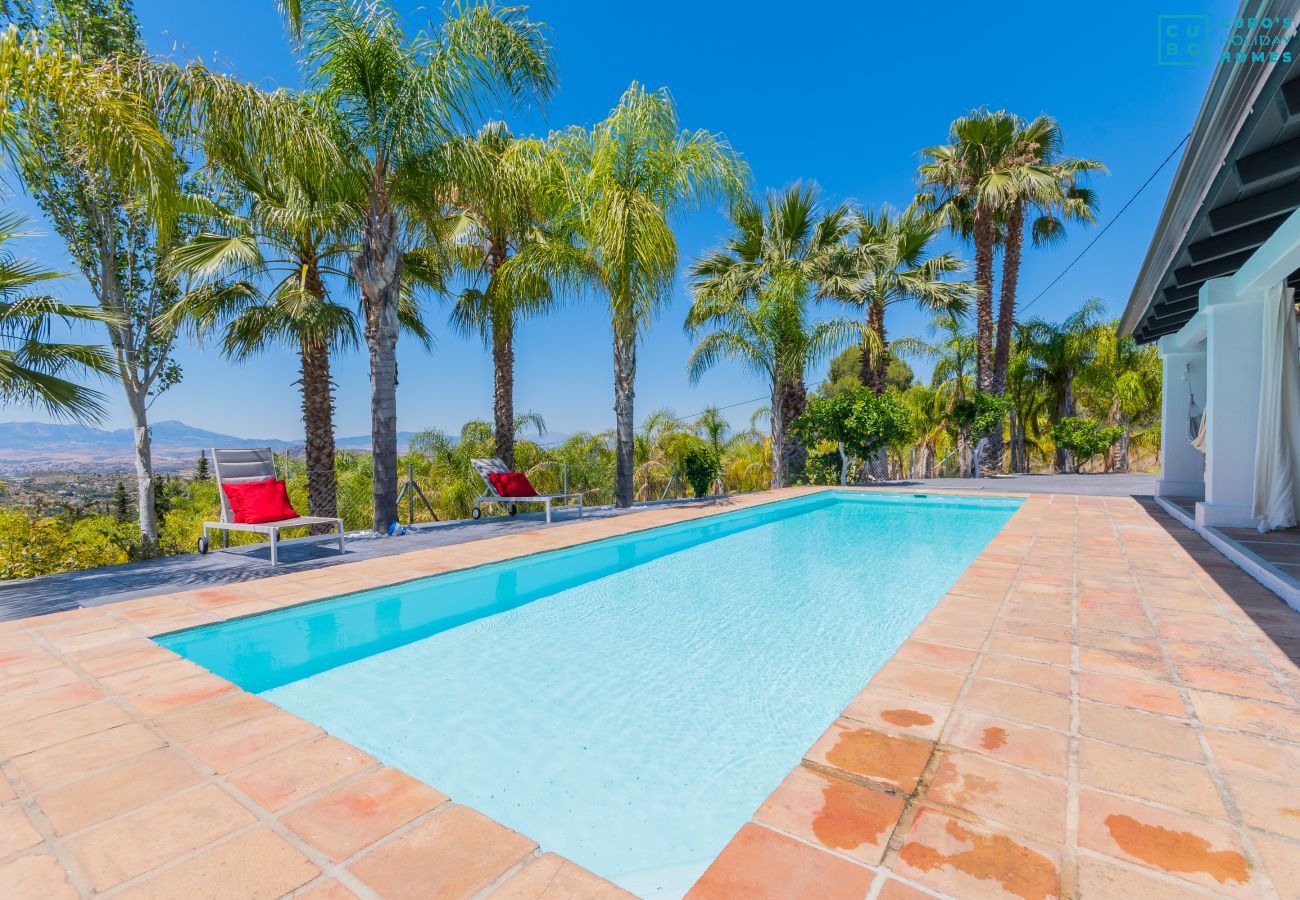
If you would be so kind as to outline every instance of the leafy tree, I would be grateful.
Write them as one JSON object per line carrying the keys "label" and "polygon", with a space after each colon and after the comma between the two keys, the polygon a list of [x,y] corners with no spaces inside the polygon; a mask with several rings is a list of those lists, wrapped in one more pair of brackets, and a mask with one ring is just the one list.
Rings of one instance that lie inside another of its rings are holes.
{"label": "leafy tree", "polygon": [[864,212],[858,218],[853,270],[856,280],[852,289],[842,298],[865,308],[868,326],[875,335],[874,352],[864,346],[860,363],[860,381],[878,394],[886,391],[888,365],[893,356],[883,351],[887,346],[885,318],[888,307],[901,302],[914,303],[934,313],[964,314],[971,292],[969,283],[947,281],[947,277],[962,271],[965,265],[951,253],[932,254],[931,248],[942,226],[940,218],[914,208],[898,213],[886,206],[875,212]]}
{"label": "leafy tree", "polygon": [[787,427],[803,412],[806,402],[805,376],[809,367],[852,342],[872,344],[877,338],[863,323],[842,317],[813,322],[809,306],[817,296],[826,297],[841,291],[846,239],[854,224],[847,206],[823,211],[816,188],[797,184],[782,192],[769,192],[763,207],[749,199],[734,206],[731,217],[735,233],[723,248],[712,252],[691,266],[695,298],[685,324],[689,334],[702,336],[687,364],[693,382],[723,359],[735,359],[768,379],[771,395],[772,488],[781,487],[801,469],[802,456],[797,443],[787,440]]}
{"label": "leafy tree", "polygon": [[1099,161],[1064,157],[1062,151],[1064,141],[1059,122],[1050,116],[1040,115],[1031,121],[1019,123],[1012,140],[1013,144],[1005,174],[1009,182],[1003,198],[1004,210],[1002,281],[993,364],[993,393],[1003,395],[1006,386],[1015,319],[1016,297],[1025,225],[1028,218],[1033,246],[1048,246],[1063,239],[1066,221],[1093,223],[1098,202],[1093,191],[1080,183],[1089,173],[1106,170]]}
{"label": "leafy tree", "polygon": [[908,412],[894,394],[876,394],[871,388],[861,388],[856,393],[810,398],[806,412],[793,422],[794,432],[807,442],[828,442],[836,444],[841,462],[839,484],[846,484],[851,457],[866,461],[876,455],[889,443],[903,439],[907,435]]}
{"label": "leafy tree", "polygon": [[452,167],[456,190],[453,239],[457,245],[453,260],[474,282],[462,290],[452,310],[452,322],[461,332],[476,333],[491,347],[494,370],[494,403],[495,455],[514,468],[514,334],[521,320],[544,312],[555,302],[552,283],[545,273],[507,264],[525,241],[539,239],[549,208],[555,201],[554,168],[541,141],[515,138],[503,122],[490,122],[473,137],[463,137],[448,148],[455,163]]}
{"label": "leafy tree", "polygon": [[1106,451],[1120,439],[1123,433],[1123,428],[1119,426],[1104,426],[1095,419],[1074,416],[1063,418],[1052,427],[1051,436],[1059,451],[1066,451],[1069,461],[1062,471],[1075,471],[1086,464],[1093,457]]}
{"label": "leafy tree", "polygon": [[[830,363],[827,378],[818,389],[821,394],[829,395],[854,391],[863,386],[861,375],[863,352],[862,346],[858,344],[847,347],[833,358]],[[886,388],[901,392],[910,388],[915,380],[915,373],[907,362],[890,350],[883,355],[886,360],[885,379]]]}
{"label": "leafy tree", "polygon": [[435,30],[408,37],[396,11],[386,2],[361,3],[354,0],[294,0],[284,3],[293,30],[302,42],[306,83],[333,116],[346,160],[367,185],[350,266],[362,296],[371,379],[374,530],[382,534],[397,517],[396,349],[404,267],[415,263],[409,252],[418,246],[437,246],[429,237],[442,221],[441,201],[452,182],[444,149],[477,110],[490,100],[517,102],[548,95],[556,82],[541,25],[529,20],[522,9],[467,3],[453,5]]}
{"label": "leafy tree", "polygon": [[634,391],[638,343],[659,309],[669,298],[678,263],[678,248],[669,217],[717,200],[728,202],[738,196],[745,179],[745,167],[723,138],[703,130],[691,131],[680,128],[676,107],[665,88],[651,92],[634,82],[605,120],[590,129],[574,127],[550,137],[565,176],[565,203],[546,240],[535,241],[516,258],[523,271],[552,274],[567,284],[589,288],[607,300],[613,337],[616,476],[615,504],[630,507],[634,494]]}
{"label": "leafy tree", "polygon": [[124,482],[120,480],[117,481],[113,492],[111,504],[115,520],[119,523],[125,523],[130,518],[129,500]]}
{"label": "leafy tree", "polygon": [[1075,379],[1086,406],[1096,414],[1105,414],[1107,425],[1120,426],[1122,435],[1107,458],[1107,470],[1128,471],[1129,445],[1134,422],[1153,422],[1160,414],[1162,379],[1162,367],[1155,345],[1138,346],[1132,337],[1119,337],[1117,320],[1097,326],[1094,332],[1096,354],[1091,363]]}
{"label": "leafy tree", "polygon": [[[1095,361],[1097,350],[1096,332],[1099,314],[1103,308],[1100,301],[1093,298],[1059,324],[1039,319],[1031,320],[1018,328],[1018,337],[1024,346],[1029,374],[1046,398],[1049,419],[1054,425],[1076,414],[1075,380]],[[1056,451],[1056,468],[1064,473],[1072,468],[1065,448],[1058,444]]]}
{"label": "leafy tree", "polygon": [[711,488],[721,472],[721,462],[716,450],[702,442],[697,446],[690,447],[683,456],[683,474],[686,480],[691,486],[695,496],[700,498],[708,496],[712,493]]}
{"label": "leafy tree", "polygon": [[15,20],[22,27],[40,27],[51,52],[74,52],[94,65],[96,77],[110,78],[134,117],[117,131],[137,134],[136,145],[146,140],[158,159],[141,179],[138,167],[104,166],[94,148],[105,140],[86,134],[83,105],[53,106],[37,121],[26,121],[23,148],[15,161],[26,187],[52,222],[105,314],[116,378],[123,388],[134,431],[139,524],[143,546],[157,542],[158,524],[153,512],[155,487],[147,409],[155,398],[182,378],[172,355],[174,331],[158,325],[160,315],[184,293],[187,286],[170,265],[172,252],[194,231],[207,204],[197,193],[206,187],[188,171],[193,141],[221,134],[270,144],[269,132],[279,140],[319,148],[320,142],[303,127],[302,108],[282,94],[271,94],[193,66],[182,68],[145,58],[136,18],[127,0],[25,0],[14,4]]}
{"label": "leafy tree", "polygon": [[25,220],[19,215],[0,213],[0,401],[36,406],[50,414],[86,421],[97,421],[102,413],[103,394],[63,377],[71,372],[106,374],[112,371],[113,360],[101,347],[50,340],[50,327],[56,321],[105,322],[105,313],[98,308],[67,304],[37,290],[61,275],[34,262],[14,256],[6,247],[8,241],[24,235]]}

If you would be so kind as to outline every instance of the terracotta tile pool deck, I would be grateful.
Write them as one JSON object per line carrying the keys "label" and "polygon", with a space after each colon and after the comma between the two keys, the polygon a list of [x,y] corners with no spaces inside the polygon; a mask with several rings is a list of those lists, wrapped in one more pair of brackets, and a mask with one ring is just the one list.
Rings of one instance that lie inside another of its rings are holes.
{"label": "terracotta tile pool deck", "polygon": [[[1300,896],[1300,616],[1153,505],[1129,497],[1029,496],[1014,517],[737,834],[692,890],[693,897],[1075,897]],[[151,642],[157,634],[795,496],[810,489],[793,489],[529,532],[256,581],[0,624],[0,894],[6,898],[123,897],[626,897],[603,880],[439,792]]]}

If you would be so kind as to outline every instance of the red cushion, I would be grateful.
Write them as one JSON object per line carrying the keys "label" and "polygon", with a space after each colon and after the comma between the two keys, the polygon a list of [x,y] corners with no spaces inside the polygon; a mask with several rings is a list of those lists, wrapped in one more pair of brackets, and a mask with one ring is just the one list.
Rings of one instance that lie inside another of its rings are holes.
{"label": "red cushion", "polygon": [[539,496],[525,474],[517,472],[507,473],[489,473],[488,478],[493,487],[500,496],[513,498],[534,497]]}
{"label": "red cushion", "polygon": [[249,524],[261,524],[295,518],[298,514],[289,501],[285,482],[281,480],[267,479],[261,481],[222,485],[236,523]]}

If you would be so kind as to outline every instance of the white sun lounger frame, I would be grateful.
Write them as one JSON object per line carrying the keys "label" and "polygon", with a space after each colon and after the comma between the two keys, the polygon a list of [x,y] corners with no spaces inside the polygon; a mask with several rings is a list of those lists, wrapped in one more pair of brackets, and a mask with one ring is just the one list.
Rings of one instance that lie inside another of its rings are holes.
{"label": "white sun lounger frame", "polygon": [[500,495],[489,480],[489,474],[504,474],[511,471],[500,458],[472,459],[471,463],[480,477],[485,487],[485,493],[476,499],[472,516],[477,520],[481,515],[481,503],[506,503],[511,516],[515,514],[515,505],[521,503],[532,503],[544,505],[547,525],[552,522],[552,503],[565,501],[576,498],[578,517],[583,516],[583,499],[580,493],[541,495],[526,497],[508,497]]}
{"label": "white sun lounger frame", "polygon": [[273,566],[278,564],[278,547],[283,544],[320,539],[315,535],[283,542],[279,536],[281,529],[315,525],[333,525],[337,531],[338,550],[341,554],[345,552],[343,522],[341,518],[306,516],[258,524],[236,523],[225,493],[220,485],[253,482],[277,477],[273,453],[270,447],[251,449],[228,449],[212,448],[211,454],[221,507],[221,522],[204,522],[200,553],[207,553],[209,531],[221,531],[224,539],[229,531],[253,532],[266,535],[270,543],[270,561]]}

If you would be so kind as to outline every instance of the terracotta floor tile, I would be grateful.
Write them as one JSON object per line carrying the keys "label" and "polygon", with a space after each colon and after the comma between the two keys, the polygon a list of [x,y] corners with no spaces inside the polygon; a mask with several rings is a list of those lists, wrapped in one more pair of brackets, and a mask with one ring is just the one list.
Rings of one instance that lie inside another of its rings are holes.
{"label": "terracotta floor tile", "polygon": [[760,823],[869,864],[878,864],[904,806],[904,798],[863,786],[802,767],[794,769],[760,807],[754,818]]}
{"label": "terracotta floor tile", "polygon": [[0,807],[0,859],[16,852],[33,847],[42,842],[42,837],[19,805],[14,804]]}
{"label": "terracotta floor tile", "polygon": [[967,707],[1061,730],[1068,730],[1070,721],[1070,702],[1062,697],[1010,684],[975,678],[965,697],[965,703]]}
{"label": "terracotta floor tile", "polygon": [[140,691],[169,686],[186,678],[204,674],[205,670],[189,660],[173,658],[98,677],[99,683],[112,695],[125,696]]}
{"label": "terracotta floor tile", "polygon": [[322,734],[319,728],[287,712],[279,711],[265,716],[260,716],[220,729],[195,740],[186,745],[188,751],[218,772],[227,772],[290,746],[309,740]]}
{"label": "terracotta floor tile", "polygon": [[1294,843],[1288,843],[1262,835],[1256,834],[1252,838],[1262,859],[1263,865],[1280,897],[1284,900],[1300,900],[1300,853]]}
{"label": "terracotta floor tile", "polygon": [[54,856],[43,854],[28,854],[14,859],[6,864],[0,864],[0,886],[4,884],[7,900],[77,900],[79,893],[69,881],[66,871]]}
{"label": "terracotta floor tile", "polygon": [[1205,766],[1174,760],[1166,757],[1088,739],[1080,741],[1079,770],[1082,784],[1183,809],[1206,816],[1223,819],[1228,818],[1217,788]]}
{"label": "terracotta floor tile", "polygon": [[137,723],[132,722],[71,740],[15,758],[12,763],[31,790],[37,791],[83,777],[93,771],[164,746],[164,742],[154,734]]}
{"label": "terracotta floor tile", "polygon": [[913,790],[930,757],[933,747],[931,742],[906,738],[859,726],[847,720],[840,720],[833,724],[805,755],[809,761],[868,779],[907,793]]}
{"label": "terracotta floor tile", "polygon": [[152,717],[235,690],[235,685],[213,674],[197,674],[169,684],[134,692],[126,696],[125,700],[143,716]]}
{"label": "terracotta floor tile", "polygon": [[310,881],[320,871],[308,859],[281,837],[264,826],[238,836],[153,877],[119,895],[130,900],[167,900],[221,895],[229,897],[260,898],[279,897]]}
{"label": "terracotta floor tile", "polygon": [[1294,704],[1293,699],[1276,685],[1268,675],[1256,672],[1226,670],[1218,667],[1185,664],[1179,666],[1179,674],[1186,686],[1190,688],[1227,694],[1275,703]]}
{"label": "terracotta floor tile", "polygon": [[[1078,896],[1087,900],[1132,900],[1137,897],[1143,900],[1184,900],[1193,894],[1190,886],[1162,880],[1138,870],[1107,861],[1082,853],[1078,860]],[[1198,891],[1194,896],[1201,896]]]}
{"label": "terracotta floor tile", "polygon": [[80,666],[92,675],[99,677],[111,675],[141,667],[177,659],[176,654],[146,639],[134,639],[74,655]]}
{"label": "terracotta floor tile", "polygon": [[960,691],[965,677],[960,674],[903,660],[894,659],[885,663],[871,680],[870,685],[912,693],[928,698],[945,702],[954,702]]}
{"label": "terracotta floor tile", "polygon": [[1261,703],[1255,701],[1202,691],[1191,691],[1192,701],[1201,720],[1209,724],[1259,733],[1282,738],[1295,742],[1300,742],[1300,710]]}
{"label": "terracotta floor tile", "polygon": [[1141,654],[1123,653],[1087,647],[1080,649],[1080,668],[1085,671],[1167,683],[1171,682],[1169,665],[1161,658]]}
{"label": "terracotta floor tile", "polygon": [[105,890],[199,848],[254,821],[253,815],[217,786],[209,784],[156,802],[69,838],[66,845],[97,890]]}
{"label": "terracotta floor tile", "polygon": [[587,898],[594,900],[635,900],[632,895],[566,859],[551,853],[544,853],[526,864],[521,870],[492,891],[492,900],[557,900]]}
{"label": "terracotta floor tile", "polygon": [[18,756],[121,725],[129,721],[130,717],[126,711],[110,700],[77,707],[16,724],[0,729],[0,754],[7,756]]}
{"label": "terracotta floor tile", "polygon": [[964,810],[986,820],[1054,842],[1064,841],[1065,835],[1066,788],[1064,783],[1037,776],[978,755],[962,751],[943,752],[939,766],[925,792],[925,799],[936,804]]}
{"label": "terracotta floor tile", "polygon": [[1277,779],[1279,773],[1300,771],[1300,747],[1258,736],[1211,730],[1206,730],[1205,735],[1217,763],[1225,771],[1242,773],[1259,777]]}
{"label": "terracotta floor tile", "polygon": [[1107,742],[1196,762],[1203,761],[1203,755],[1194,730],[1183,720],[1175,720],[1128,709],[1085,701],[1080,701],[1080,734]]}
{"label": "terracotta floor tile", "polygon": [[1145,804],[1084,789],[1080,791],[1079,842],[1081,847],[1183,878],[1214,890],[1241,896],[1254,896],[1252,878],[1241,846],[1231,828],[1210,823],[1200,818],[1164,810]]}
{"label": "terracotta floor tile", "polygon": [[0,694],[0,727],[26,722],[43,716],[95,702],[103,698],[90,684],[79,682],[69,684],[51,687],[47,689],[19,695]]}
{"label": "terracotta floor tile", "polygon": [[153,722],[174,741],[187,742],[233,724],[275,711],[278,707],[254,695],[240,691],[219,696],[207,702],[191,705],[156,717]]}
{"label": "terracotta floor tile", "polygon": [[1016,838],[992,829],[960,820],[924,807],[919,811],[903,844],[893,871],[901,875],[954,897],[1015,898],[1022,900],[1048,900],[1059,895],[1059,851],[1047,845]]}
{"label": "terracotta floor tile", "polygon": [[57,835],[64,836],[198,784],[204,778],[191,764],[169,749],[160,749],[134,758],[97,774],[38,795],[37,801]]}
{"label": "terracotta floor tile", "polygon": [[902,644],[895,653],[894,659],[902,659],[964,674],[969,672],[977,657],[976,651],[940,644],[908,639]]}
{"label": "terracotta floor tile", "polygon": [[927,619],[914,629],[911,635],[913,639],[949,645],[968,649],[977,650],[982,647],[988,635],[989,628],[978,629],[947,624],[940,622],[932,622]]}
{"label": "terracotta floor tile", "polygon": [[1058,665],[1069,665],[1071,661],[1071,647],[1068,643],[1040,640],[1035,638],[1003,634],[994,634],[989,646],[990,652],[1033,661]]}
{"label": "terracotta floor tile", "polygon": [[889,879],[882,886],[876,896],[878,900],[930,900],[934,895],[914,887],[896,879]]}
{"label": "terracotta floor tile", "polygon": [[1037,770],[1046,774],[1062,778],[1066,775],[1070,740],[1065,734],[1005,718],[970,711],[955,713],[947,739],[948,744],[1005,762]]}
{"label": "terracotta floor tile", "polygon": [[1012,682],[1027,687],[1067,696],[1071,693],[1071,672],[1069,668],[1041,663],[1013,657],[989,654],[980,662],[977,673],[980,677]]}
{"label": "terracotta floor tile", "polygon": [[[1294,778],[1294,772],[1277,772],[1278,780],[1262,780],[1231,772],[1226,776],[1230,788],[1245,821],[1250,826],[1300,841],[1300,787],[1293,781],[1281,781]],[[1300,853],[1300,845],[1295,852]]]}
{"label": "terracotta floor tile", "polygon": [[318,740],[293,746],[259,760],[230,774],[227,780],[267,810],[275,812],[315,792],[377,764],[376,760],[360,750],[336,738],[327,736]]}
{"label": "terracotta floor tile", "polygon": [[1171,685],[1082,671],[1079,676],[1079,694],[1081,698],[1129,708],[1134,708],[1176,716],[1185,715],[1185,707],[1178,690]]}
{"label": "terracotta floor tile", "polygon": [[538,847],[533,841],[464,806],[452,806],[353,863],[349,870],[385,898],[420,900],[424,898],[452,898],[469,897],[483,890],[533,853]]}
{"label": "terracotta floor tile", "polygon": [[937,739],[950,713],[951,705],[887,689],[871,686],[860,692],[842,713],[842,717],[875,727],[927,740]]}
{"label": "terracotta floor tile", "polygon": [[282,820],[291,829],[337,862],[344,860],[406,823],[446,802],[448,798],[440,792],[394,769],[386,767],[339,787],[284,816]]}
{"label": "terracotta floor tile", "polygon": [[1004,617],[998,620],[995,625],[995,632],[1002,634],[1026,637],[1067,643],[1071,641],[1071,629],[1066,626],[1025,619],[1009,618]]}
{"label": "terracotta floor tile", "polygon": [[748,900],[791,900],[801,898],[864,897],[874,878],[872,871],[840,857],[824,852],[755,824],[747,824],[741,828],[686,896],[694,900],[734,900],[742,897]]}
{"label": "terracotta floor tile", "polygon": [[357,894],[333,878],[319,879],[307,888],[294,895],[294,900],[356,900]]}

